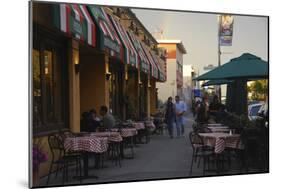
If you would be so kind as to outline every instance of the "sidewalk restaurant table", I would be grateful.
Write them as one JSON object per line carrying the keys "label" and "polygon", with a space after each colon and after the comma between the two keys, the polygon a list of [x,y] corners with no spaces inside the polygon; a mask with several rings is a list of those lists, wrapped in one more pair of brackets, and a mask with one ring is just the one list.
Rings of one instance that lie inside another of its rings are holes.
{"label": "sidewalk restaurant table", "polygon": [[242,146],[240,142],[240,134],[219,133],[199,133],[199,136],[201,136],[203,140],[205,145],[209,146],[214,147],[214,152],[218,154],[222,152],[223,152],[226,147],[233,148],[242,148]]}
{"label": "sidewalk restaurant table", "polygon": [[91,136],[102,137],[106,137],[108,138],[108,142],[121,142],[123,140],[121,134],[118,132],[106,131],[108,132],[95,132],[90,134]]}
{"label": "sidewalk restaurant table", "polygon": [[240,134],[219,133],[199,133],[199,134],[202,138],[205,145],[212,147],[214,147],[215,159],[216,163],[216,167],[215,171],[218,173],[224,170],[225,170],[223,164],[219,163],[220,161],[220,156],[227,146],[229,148],[239,149],[243,148],[241,142],[240,138]]}
{"label": "sidewalk restaurant table", "polygon": [[[123,139],[124,139],[120,147],[121,157],[124,158],[132,159],[134,157],[133,144],[133,137],[138,134],[138,132],[136,128],[121,128],[119,131]],[[132,154],[132,156],[130,157],[126,157],[124,154],[124,142],[128,141],[126,142],[128,142],[131,148]],[[113,131],[117,132],[118,130],[118,128],[114,128],[110,130]]]}
{"label": "sidewalk restaurant table", "polygon": [[231,129],[227,126],[221,126],[217,127],[211,126],[209,127],[208,127],[211,131],[211,132],[215,133],[219,132],[223,132],[228,133],[230,130]]}
{"label": "sidewalk restaurant table", "polygon": [[152,120],[148,120],[150,121],[145,121],[145,127],[146,127],[152,131],[155,130],[156,127]]}
{"label": "sidewalk restaurant table", "polygon": [[[136,128],[121,128],[120,131],[120,135],[124,138],[129,137],[133,137],[131,136],[137,135],[138,132]],[[111,131],[116,132],[118,132],[118,128],[115,128],[111,129]]]}
{"label": "sidewalk restaurant table", "polygon": [[221,123],[208,123],[203,125],[206,125],[204,126],[211,127],[220,127],[225,126]]}
{"label": "sidewalk restaurant table", "polygon": [[145,129],[145,124],[142,122],[134,122],[133,121],[132,126],[138,130]]}
{"label": "sidewalk restaurant table", "polygon": [[88,135],[84,136],[68,137],[67,137],[64,142],[64,147],[66,151],[76,152],[74,151],[81,152],[83,155],[83,166],[84,174],[81,178],[99,178],[96,176],[89,176],[88,173],[89,168],[88,163],[89,153],[94,153],[98,154],[106,152],[108,148],[108,139],[105,137],[99,137]]}

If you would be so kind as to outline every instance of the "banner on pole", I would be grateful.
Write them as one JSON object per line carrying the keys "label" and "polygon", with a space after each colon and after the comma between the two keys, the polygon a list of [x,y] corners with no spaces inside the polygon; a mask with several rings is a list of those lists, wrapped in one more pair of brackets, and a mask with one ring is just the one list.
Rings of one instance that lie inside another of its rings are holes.
{"label": "banner on pole", "polygon": [[220,45],[223,46],[230,46],[232,45],[233,27],[233,23],[234,21],[233,16],[229,15],[220,15],[220,26],[219,31]]}

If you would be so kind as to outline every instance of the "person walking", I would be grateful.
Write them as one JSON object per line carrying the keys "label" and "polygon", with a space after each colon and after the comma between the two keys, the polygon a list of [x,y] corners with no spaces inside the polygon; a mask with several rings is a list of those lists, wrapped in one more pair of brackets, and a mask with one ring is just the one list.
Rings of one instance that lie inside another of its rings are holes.
{"label": "person walking", "polygon": [[180,100],[179,96],[177,96],[175,97],[176,103],[175,102],[176,114],[176,123],[177,133],[177,137],[180,137],[180,135],[184,135],[184,121],[183,116],[184,114],[187,110],[186,106],[184,102]]}
{"label": "person walking", "polygon": [[170,138],[173,138],[173,127],[175,120],[175,106],[173,102],[172,101],[172,97],[169,97],[167,101],[165,116],[165,121],[168,127],[168,130]]}

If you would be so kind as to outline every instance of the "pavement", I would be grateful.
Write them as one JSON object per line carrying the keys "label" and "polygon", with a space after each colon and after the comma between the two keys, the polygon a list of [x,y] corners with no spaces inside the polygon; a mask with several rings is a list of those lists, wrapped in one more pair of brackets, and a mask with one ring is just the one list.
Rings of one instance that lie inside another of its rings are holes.
{"label": "pavement", "polygon": [[[145,144],[139,144],[134,149],[135,155],[133,159],[123,159],[120,167],[110,160],[106,160],[104,164],[104,168],[96,169],[90,169],[89,175],[95,175],[99,177],[98,179],[86,179],[81,182],[90,184],[110,182],[119,182],[130,181],[147,180],[171,178],[185,178],[203,176],[202,162],[198,168],[196,163],[193,167],[192,175],[189,172],[191,163],[192,149],[190,142],[183,136],[179,138],[174,137],[173,139],[170,138],[166,130],[163,135],[152,135],[149,143]],[[185,131],[185,135],[188,136],[188,134],[192,129],[193,120],[192,113],[187,113],[186,118]],[[61,185],[61,178],[60,174],[56,179],[53,174],[49,185]],[[230,171],[221,173],[221,175],[234,174],[240,174],[241,170],[234,166]],[[66,184],[79,184],[79,182],[73,179]],[[212,175],[218,175],[214,172],[207,172],[205,176]],[[46,183],[46,178],[42,178],[40,184],[45,185]],[[94,167],[94,159],[90,161],[90,167]],[[127,153],[131,152],[128,149]]]}

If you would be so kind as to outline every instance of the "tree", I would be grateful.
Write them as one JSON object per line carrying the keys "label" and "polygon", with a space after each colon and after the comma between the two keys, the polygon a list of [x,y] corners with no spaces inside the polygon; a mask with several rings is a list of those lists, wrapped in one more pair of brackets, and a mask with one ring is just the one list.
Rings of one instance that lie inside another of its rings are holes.
{"label": "tree", "polygon": [[252,82],[248,87],[248,92],[252,94],[251,99],[254,100],[265,100],[266,95],[267,97],[268,91],[268,80],[259,80]]}

